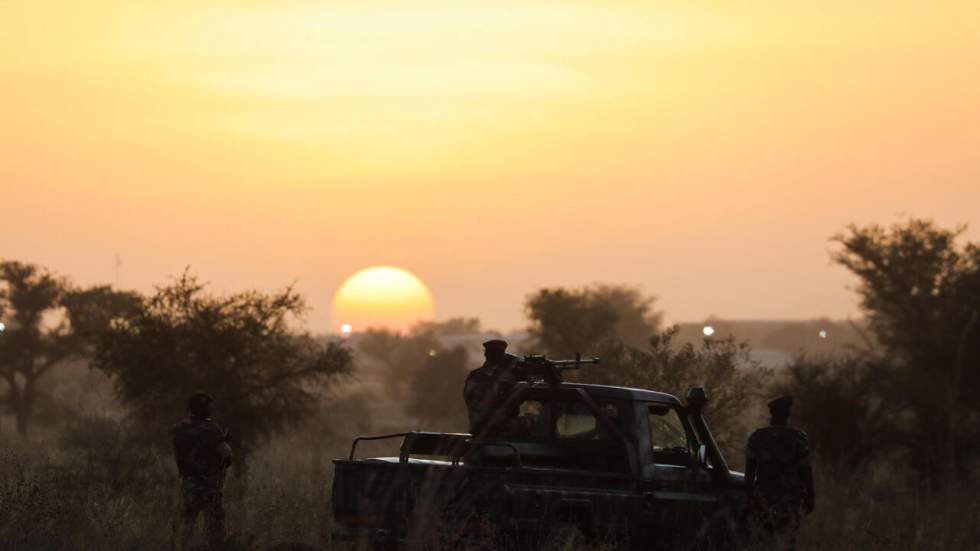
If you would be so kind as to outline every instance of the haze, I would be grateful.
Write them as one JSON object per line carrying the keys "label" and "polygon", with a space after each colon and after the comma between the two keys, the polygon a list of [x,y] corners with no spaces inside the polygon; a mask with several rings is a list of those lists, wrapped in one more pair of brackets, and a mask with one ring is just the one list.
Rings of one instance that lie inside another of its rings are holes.
{"label": "haze", "polygon": [[687,2],[310,2],[32,2],[0,3],[0,179],[2,203],[0,256],[45,264],[81,284],[117,281],[123,287],[147,291],[188,266],[220,291],[278,288],[295,281],[314,307],[307,320],[314,331],[329,329],[329,300],[340,282],[360,268],[381,264],[410,269],[432,288],[440,317],[480,316],[490,328],[522,326],[522,298],[537,287],[605,282],[636,284],[658,297],[668,319],[845,317],[858,313],[847,273],[828,262],[829,237],[850,222],[891,224],[910,216],[931,217],[944,226],[971,222],[970,238],[977,239],[980,186],[980,8],[976,2],[691,3]]}

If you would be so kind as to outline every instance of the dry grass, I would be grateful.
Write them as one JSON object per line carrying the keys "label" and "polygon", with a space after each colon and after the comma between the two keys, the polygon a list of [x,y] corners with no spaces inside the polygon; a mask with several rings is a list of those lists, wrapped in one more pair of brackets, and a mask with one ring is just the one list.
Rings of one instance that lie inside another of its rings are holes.
{"label": "dry grass", "polygon": [[[5,440],[0,448],[0,545],[5,551],[34,550],[170,550],[172,524],[178,501],[176,472],[166,454],[107,447],[101,457],[95,450],[81,451],[60,446],[26,447],[15,441]],[[334,455],[304,453],[295,447],[291,449],[270,447],[257,452],[251,464],[247,488],[241,477],[229,476],[225,490],[228,528],[261,549],[287,541],[326,545],[330,524],[329,500],[330,462],[319,459]]]}
{"label": "dry grass", "polygon": [[[171,523],[177,502],[175,474],[167,456],[127,447],[125,442],[102,439],[95,449],[80,449],[67,443],[27,447],[9,439],[0,441],[0,547],[7,551],[33,550],[169,550]],[[966,490],[942,496],[899,490],[888,484],[855,477],[845,480],[822,475],[818,510],[806,520],[800,535],[800,550],[980,550],[980,519],[975,495]],[[316,445],[310,437],[296,437],[259,450],[252,461],[247,489],[240,479],[230,478],[226,489],[229,529],[249,537],[257,550],[284,542],[299,542],[329,548],[330,515],[329,504],[330,458],[344,454],[343,446]]]}
{"label": "dry grass", "polygon": [[870,476],[831,477],[824,474],[818,478],[818,509],[806,519],[800,534],[799,548],[805,550],[832,550],[933,551],[980,550],[980,512],[975,488],[963,487],[944,494],[933,494],[909,488],[902,484],[891,484],[886,480],[872,481]]}

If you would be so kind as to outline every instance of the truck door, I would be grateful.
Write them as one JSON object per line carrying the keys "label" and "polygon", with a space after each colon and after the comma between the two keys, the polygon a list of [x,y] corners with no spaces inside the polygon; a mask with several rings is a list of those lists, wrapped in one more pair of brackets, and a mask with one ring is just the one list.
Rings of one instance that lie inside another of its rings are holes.
{"label": "truck door", "polygon": [[643,469],[647,489],[644,496],[652,522],[651,526],[655,533],[647,535],[655,542],[669,547],[679,542],[688,542],[703,522],[717,506],[717,498],[709,472],[697,461],[698,441],[686,417],[676,406],[657,403],[647,403],[643,412],[647,426],[645,448],[645,464]]}

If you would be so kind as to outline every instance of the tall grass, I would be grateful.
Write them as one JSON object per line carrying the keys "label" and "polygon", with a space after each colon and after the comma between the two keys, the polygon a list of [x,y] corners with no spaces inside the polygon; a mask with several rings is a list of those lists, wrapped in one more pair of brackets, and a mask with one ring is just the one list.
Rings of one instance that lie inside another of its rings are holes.
{"label": "tall grass", "polygon": [[799,540],[799,548],[807,550],[832,550],[933,551],[980,550],[980,507],[975,487],[965,486],[939,493],[931,493],[906,483],[895,482],[888,477],[876,480],[871,474],[857,474],[833,476],[825,472],[818,472],[818,498],[816,511],[804,521]]}
{"label": "tall grass", "polygon": [[[171,526],[178,502],[176,473],[167,454],[133,446],[121,436],[115,440],[103,436],[94,449],[82,449],[68,440],[28,446],[13,440],[0,440],[0,547],[6,551],[37,550],[170,550]],[[976,495],[966,489],[936,495],[917,491],[868,476],[839,477],[819,472],[817,511],[803,522],[798,548],[802,550],[980,550],[980,518]],[[230,476],[226,486],[227,527],[252,549],[265,549],[284,542],[298,542],[330,549],[329,483],[332,477],[330,458],[344,455],[347,442],[323,442],[308,435],[275,441],[254,454],[246,486],[242,477]]]}

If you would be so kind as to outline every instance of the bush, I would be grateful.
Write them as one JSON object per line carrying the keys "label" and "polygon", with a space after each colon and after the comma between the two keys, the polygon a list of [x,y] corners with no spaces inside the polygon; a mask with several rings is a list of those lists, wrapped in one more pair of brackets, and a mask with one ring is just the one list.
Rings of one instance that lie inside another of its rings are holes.
{"label": "bush", "polygon": [[833,357],[812,358],[800,356],[788,367],[782,380],[775,385],[775,393],[796,396],[792,420],[808,433],[813,447],[823,463],[835,473],[851,473],[863,471],[874,460],[898,451],[898,428],[901,422],[902,410],[893,401],[885,399],[886,379],[882,373],[886,368],[880,361],[867,356],[848,355]]}
{"label": "bush", "polygon": [[730,460],[740,458],[753,418],[748,412],[760,400],[772,373],[749,357],[749,349],[745,343],[737,343],[731,338],[717,340],[705,339],[697,346],[690,343],[679,345],[675,341],[678,331],[676,326],[652,336],[646,349],[640,350],[617,343],[609,343],[602,352],[602,364],[584,368],[570,378],[594,383],[636,387],[671,393],[682,398],[690,387],[699,386],[706,388],[709,400],[704,413],[718,442]]}

